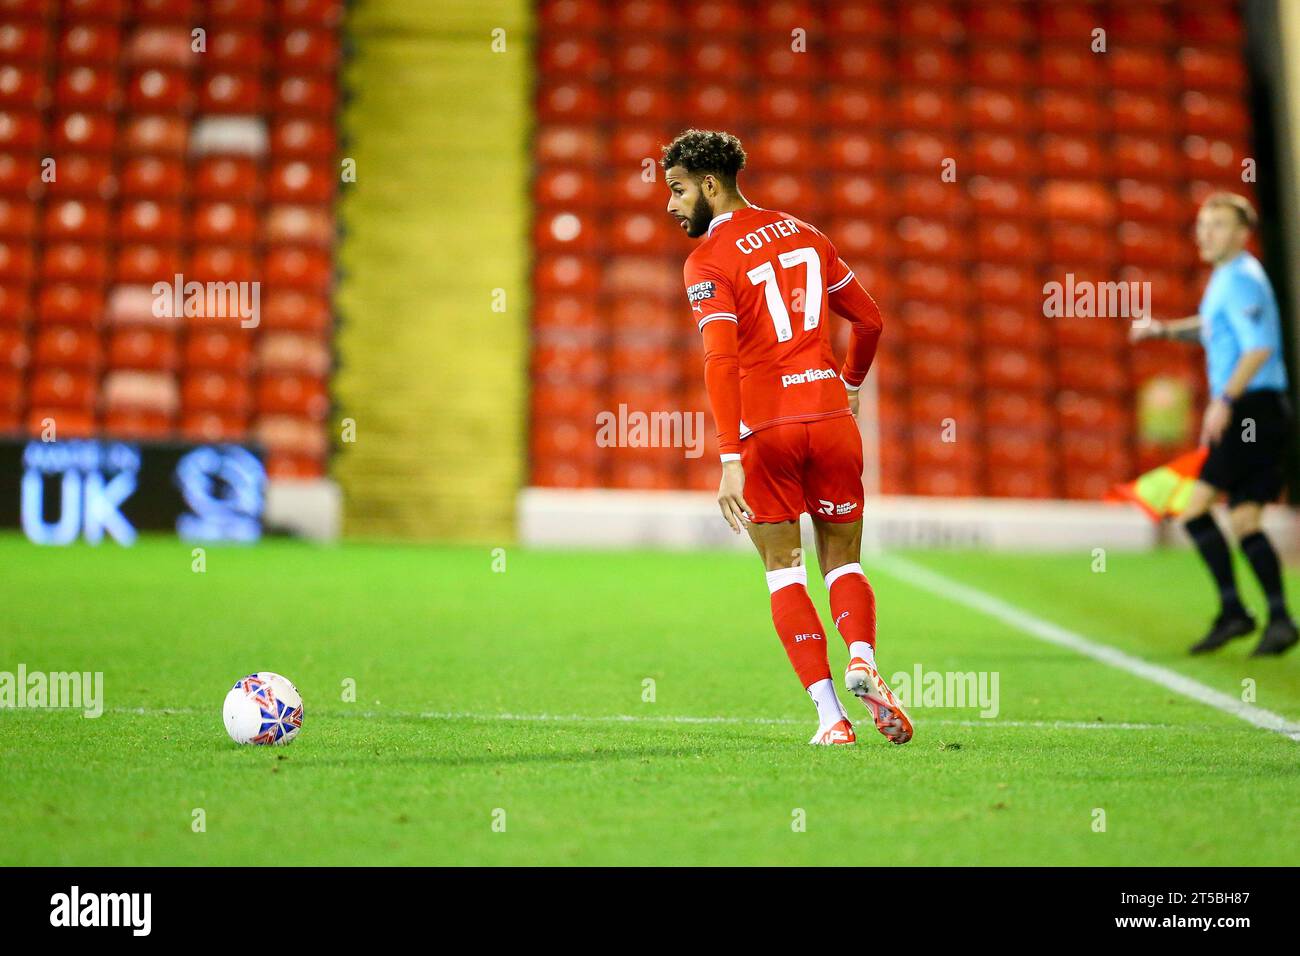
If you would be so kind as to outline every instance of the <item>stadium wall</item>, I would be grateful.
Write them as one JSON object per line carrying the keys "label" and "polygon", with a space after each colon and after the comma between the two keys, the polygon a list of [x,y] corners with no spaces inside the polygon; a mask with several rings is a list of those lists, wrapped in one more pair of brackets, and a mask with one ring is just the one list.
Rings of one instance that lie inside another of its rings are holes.
{"label": "stadium wall", "polygon": [[484,0],[474,4],[356,4],[347,31],[355,50],[344,80],[350,96],[342,117],[345,156],[355,161],[356,181],[345,189],[341,207],[339,371],[336,380],[338,454],[333,469],[344,496],[344,534],[499,542],[513,533],[515,498],[523,480],[528,300],[527,208],[530,38],[530,4],[522,0]]}

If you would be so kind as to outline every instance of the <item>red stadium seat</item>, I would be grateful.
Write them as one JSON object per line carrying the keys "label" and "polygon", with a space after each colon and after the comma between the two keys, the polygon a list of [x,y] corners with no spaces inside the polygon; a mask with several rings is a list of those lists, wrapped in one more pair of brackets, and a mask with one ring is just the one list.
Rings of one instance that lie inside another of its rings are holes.
{"label": "red stadium seat", "polygon": [[0,195],[32,198],[43,190],[39,166],[31,161],[29,157],[10,153],[0,152]]}
{"label": "red stadium seat", "polygon": [[200,327],[192,330],[186,339],[184,350],[184,365],[191,370],[207,370],[230,374],[243,380],[252,366],[252,347],[250,335],[244,330],[228,330],[206,329]]}
{"label": "red stadium seat", "polygon": [[237,442],[243,440],[248,430],[245,416],[208,411],[187,411],[181,415],[179,427],[180,436],[185,440],[196,442]]}
{"label": "red stadium seat", "polygon": [[[97,376],[90,372],[51,368],[34,370],[30,385],[29,399],[33,412],[42,409],[76,410],[92,412],[98,395]],[[58,422],[60,435],[64,431]]]}
{"label": "red stadium seat", "polygon": [[61,326],[44,328],[37,332],[34,344],[34,362],[39,367],[56,367],[70,370],[95,371],[103,364],[103,352],[98,334],[94,330],[84,327]]}
{"label": "red stadium seat", "polygon": [[1047,441],[1055,425],[1055,417],[1053,409],[1049,402],[1041,393],[999,390],[985,393],[982,400],[982,409],[985,427],[991,428],[1019,429],[1026,433],[1037,436],[1040,441]]}
{"label": "red stadium seat", "polygon": [[37,321],[44,325],[96,325],[102,320],[104,309],[104,293],[97,287],[66,283],[56,283],[43,286],[38,295],[36,306]]}
{"label": "red stadium seat", "polygon": [[107,281],[109,273],[108,255],[100,244],[66,243],[50,243],[45,246],[40,269],[41,282],[52,283],[67,281],[90,283],[101,283]]}
{"label": "red stadium seat", "polygon": [[1034,107],[1026,97],[1013,91],[977,87],[966,91],[965,102],[970,124],[974,127],[983,130],[1015,132],[1030,127],[1034,121]]}
{"label": "red stadium seat", "polygon": [[1057,377],[1060,387],[1064,389],[1113,393],[1125,390],[1128,385],[1127,371],[1123,363],[1114,357],[1085,350],[1059,350],[1057,357]]}
{"label": "red stadium seat", "polygon": [[[279,117],[272,123],[270,140],[272,155],[280,159],[299,158],[321,159],[334,156],[337,146],[336,134],[332,122],[308,117]],[[565,158],[571,159],[576,155],[593,153],[594,149],[580,149],[574,149],[573,154],[566,154]],[[539,144],[543,136],[539,132]]]}
{"label": "red stadium seat", "polygon": [[323,291],[314,291],[306,289],[282,288],[264,290],[261,303],[261,327],[265,329],[283,329],[313,332],[325,332],[330,328],[331,316],[328,301]]}
{"label": "red stadium seat", "polygon": [[35,66],[27,66],[9,63],[0,67],[0,108],[27,108],[46,109],[50,100],[50,92],[42,69]]}
{"label": "red stadium seat", "polygon": [[1041,235],[1035,227],[1027,223],[1014,220],[991,220],[982,220],[977,224],[975,240],[978,253],[985,261],[1020,263],[1041,261],[1046,250]]}
{"label": "red stadium seat", "polygon": [[979,335],[986,349],[1005,347],[1020,349],[1040,350],[1050,344],[1047,321],[1041,314],[1041,298],[1033,303],[1032,309],[989,303],[981,306],[979,316]]}
{"label": "red stadium seat", "polygon": [[136,0],[134,12],[140,21],[153,24],[160,23],[190,23],[195,17],[199,4],[194,0]]}
{"label": "red stadium seat", "polygon": [[173,276],[181,271],[182,259],[179,248],[173,245],[140,243],[123,245],[119,250],[115,265],[115,280],[121,283],[151,285],[158,281],[171,281]]}
{"label": "red stadium seat", "polygon": [[99,201],[63,200],[47,203],[42,225],[42,232],[47,241],[61,240],[76,241],[102,240],[108,237],[109,225],[107,205]]}
{"label": "red stadium seat", "polygon": [[1051,387],[1053,382],[1052,371],[1042,354],[1034,350],[1008,346],[984,352],[980,372],[981,379],[986,387],[1000,389],[1013,389],[1023,391],[1040,391]]}
{"label": "red stadium seat", "polygon": [[[116,140],[117,126],[112,116],[102,114],[75,112],[58,117],[51,126],[52,139],[57,149],[66,151],[107,152],[113,149]],[[23,129],[24,120],[14,119],[13,124],[15,145],[34,149],[38,140],[27,141],[30,133]],[[0,144],[5,144],[6,116],[0,113]]]}
{"label": "red stadium seat", "polygon": [[23,198],[12,199],[0,198],[0,238],[20,240],[29,240],[35,237],[37,229],[37,204]]}
{"label": "red stadium seat", "polygon": [[[982,43],[978,46],[972,46],[968,54],[967,65],[967,75],[972,83],[983,85],[1001,85],[1023,87],[1031,87],[1035,72],[1035,64],[1026,54],[1012,46],[988,45]],[[1005,37],[996,37],[997,41],[1004,41]]]}
{"label": "red stadium seat", "polygon": [[338,67],[340,60],[340,47],[338,38],[332,29],[310,29],[304,26],[295,26],[277,37],[273,52],[279,69],[283,72],[330,72]]}
{"label": "red stadium seat", "polygon": [[192,215],[191,234],[195,242],[209,243],[250,244],[255,240],[257,231],[257,218],[253,207],[248,203],[207,202],[195,206]]}
{"label": "red stadium seat", "polygon": [[[1038,51],[1038,80],[1043,86],[1066,89],[1087,89],[1099,87],[1106,83],[1108,73],[1098,67],[1097,54],[1090,52],[1086,40],[1097,25],[1095,23],[1069,38],[1070,42],[1063,46],[1041,46]],[[1064,7],[1053,3],[1052,8]]]}
{"label": "red stadium seat", "polygon": [[188,69],[197,61],[206,63],[210,55],[206,50],[202,56],[197,55],[192,47],[193,41],[190,31],[181,26],[151,25],[141,25],[129,37],[122,60],[126,64],[137,67],[152,67]]}
{"label": "red stadium seat", "polygon": [[970,169],[971,173],[991,176],[1004,175],[1011,177],[1021,177],[1037,175],[1041,162],[1041,154],[1038,148],[1020,136],[985,133],[975,133],[970,136],[967,153],[970,157]]}
{"label": "red stadium seat", "polygon": [[56,76],[54,83],[54,103],[60,110],[82,110],[111,112],[120,108],[122,101],[122,92],[116,73],[108,68],[81,65],[70,68]]}
{"label": "red stadium seat", "polygon": [[182,155],[186,152],[189,131],[187,122],[182,117],[171,115],[151,115],[134,117],[126,122],[123,133],[123,146],[128,153],[135,154]]}
{"label": "red stadium seat", "polygon": [[210,73],[201,79],[198,92],[198,107],[201,112],[212,114],[248,114],[260,112],[264,105],[267,95],[259,75],[251,72],[220,71]]}
{"label": "red stadium seat", "polygon": [[1110,112],[1104,108],[1095,94],[1090,91],[1083,91],[1047,88],[1039,91],[1036,101],[1038,122],[1045,132],[1073,134],[1095,134],[1107,130],[1110,125]]}
{"label": "red stadium seat", "polygon": [[147,199],[162,202],[184,199],[186,191],[186,168],[184,162],[177,157],[153,156],[141,156],[126,160],[122,166],[121,181],[121,196],[130,199]]}
{"label": "red stadium seat", "polygon": [[1192,47],[1184,47],[1177,52],[1183,87],[1194,90],[1212,90],[1240,94],[1246,87],[1246,73],[1241,57],[1233,50]]}
{"label": "red stadium seat", "polygon": [[218,413],[230,419],[246,420],[253,408],[253,390],[244,374],[223,373],[218,371],[196,371],[186,375],[181,387],[181,403],[186,412],[201,412]]}
{"label": "red stadium seat", "polygon": [[196,246],[185,269],[185,278],[203,282],[253,282],[257,277],[257,263],[253,254],[248,248],[224,246]]}
{"label": "red stadium seat", "polygon": [[322,379],[328,375],[332,361],[328,345],[318,336],[292,332],[270,331],[260,336],[257,343],[257,363],[261,373],[296,374],[315,376]]}
{"label": "red stadium seat", "polygon": [[329,116],[338,105],[338,91],[332,78],[306,74],[282,75],[272,93],[272,108],[278,113],[293,114],[297,116]]}
{"label": "red stadium seat", "polygon": [[308,163],[298,159],[276,164],[271,168],[268,180],[268,197],[272,202],[295,203],[327,203],[332,200],[338,180],[337,168],[329,163]]}
{"label": "red stadium seat", "polygon": [[985,263],[976,265],[973,275],[975,290],[979,299],[990,302],[1006,304],[1040,312],[1043,298],[1042,285],[1035,270],[1023,264]]}
{"label": "red stadium seat", "polygon": [[46,195],[51,199],[66,199],[107,200],[113,198],[118,186],[109,157],[100,155],[73,153],[57,158],[49,168],[55,177],[53,181],[45,184]]}
{"label": "red stadium seat", "polygon": [[20,151],[28,151],[36,149],[43,142],[44,130],[39,113],[22,110],[0,111],[0,149]]}
{"label": "red stadium seat", "polygon": [[0,326],[24,327],[30,322],[32,309],[32,296],[27,286],[23,284],[0,282]]}
{"label": "red stadium seat", "polygon": [[10,241],[0,240],[0,281],[7,283],[28,283],[36,274],[34,250],[31,244],[23,241]]}
{"label": "red stadium seat", "polygon": [[325,383],[322,379],[301,375],[270,375],[261,377],[256,388],[257,408],[261,414],[283,414],[322,421],[329,411],[329,399]]}
{"label": "red stadium seat", "polygon": [[188,113],[193,107],[195,98],[186,71],[174,69],[148,68],[132,76],[127,87],[127,102],[130,109],[137,112]]}
{"label": "red stadium seat", "polygon": [[0,61],[8,63],[20,63],[41,64],[45,62],[50,46],[50,33],[46,24],[37,19],[24,22],[13,18],[14,11],[6,8],[0,15],[5,18],[0,24]]}
{"label": "red stadium seat", "polygon": [[260,31],[234,26],[214,29],[209,32],[206,55],[200,59],[201,68],[210,71],[238,71],[258,70],[266,67],[270,57],[264,37]]}
{"label": "red stadium seat", "polygon": [[643,34],[627,37],[626,42],[615,49],[609,65],[615,78],[621,83],[659,83],[669,80],[674,74],[677,64],[676,59],[662,40]]}
{"label": "red stadium seat", "polygon": [[329,254],[316,250],[281,247],[268,252],[264,261],[264,281],[272,286],[293,288],[311,292],[326,292],[332,282],[332,262]]}
{"label": "red stadium seat", "polygon": [[135,327],[116,330],[109,338],[108,351],[108,365],[112,368],[125,368],[160,371],[174,371],[178,365],[179,355],[176,339],[169,331],[151,328]]}
{"label": "red stadium seat", "polygon": [[1179,79],[1175,58],[1159,47],[1140,47],[1130,46],[1107,49],[1105,61],[1110,71],[1110,82],[1114,87],[1124,89],[1148,89],[1160,91],[1173,89],[1178,85]]}
{"label": "red stadium seat", "polygon": [[339,26],[342,20],[344,8],[344,0],[281,0],[278,6],[278,16],[281,23],[287,25],[299,25],[335,28]]}
{"label": "red stadium seat", "polygon": [[277,205],[271,207],[264,219],[261,240],[268,245],[286,244],[325,247],[331,246],[335,239],[335,227],[329,206],[299,206]]}
{"label": "red stadium seat", "polygon": [[1105,24],[1109,34],[1129,41],[1156,44],[1168,43],[1176,38],[1175,28],[1170,19],[1168,7],[1160,4],[1111,5]]}
{"label": "red stadium seat", "polygon": [[179,241],[183,234],[183,218],[181,208],[176,203],[164,203],[151,200],[135,200],[123,204],[119,211],[116,229],[117,238],[123,243],[162,243]]}

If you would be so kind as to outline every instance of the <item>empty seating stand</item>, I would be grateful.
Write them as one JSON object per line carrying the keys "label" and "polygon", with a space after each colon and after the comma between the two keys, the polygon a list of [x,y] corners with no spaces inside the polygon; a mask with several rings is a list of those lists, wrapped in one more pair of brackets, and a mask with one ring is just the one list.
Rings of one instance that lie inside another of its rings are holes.
{"label": "empty seating stand", "polygon": [[[52,420],[59,438],[99,435],[143,440],[262,441],[272,477],[318,477],[326,468],[334,231],[333,202],[339,178],[336,128],[343,0],[0,0],[0,432],[41,434]],[[238,292],[205,297],[200,315],[159,305],[179,276],[182,283]]]}
{"label": "empty seating stand", "polygon": [[[702,383],[702,350],[681,290],[681,264],[693,246],[668,219],[662,176],[642,177],[663,144],[687,126],[729,129],[741,136],[752,160],[742,184],[749,200],[809,219],[827,231],[885,312],[879,363],[882,490],[892,493],[1092,498],[1160,453],[1138,445],[1134,411],[1136,391],[1153,375],[1172,375],[1200,391],[1199,355],[1182,345],[1128,345],[1125,318],[1054,318],[1043,314],[1045,282],[1149,280],[1157,316],[1193,314],[1204,279],[1191,236],[1197,202],[1215,188],[1253,194],[1240,173],[1250,152],[1243,29],[1235,3],[1210,0],[1017,3],[774,0],[763,4],[707,0],[541,0],[537,50],[535,165],[532,482],[557,487],[716,488],[716,447]],[[623,404],[643,410],[705,411],[707,439],[702,459],[659,449],[596,448],[593,415]],[[1096,29],[1105,29],[1106,52],[1093,52]],[[942,441],[947,419],[956,423],[956,442]]]}

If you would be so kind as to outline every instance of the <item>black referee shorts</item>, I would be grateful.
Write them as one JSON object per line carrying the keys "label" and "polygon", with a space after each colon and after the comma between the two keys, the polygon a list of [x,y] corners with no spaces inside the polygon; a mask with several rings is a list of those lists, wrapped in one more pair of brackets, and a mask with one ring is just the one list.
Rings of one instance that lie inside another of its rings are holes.
{"label": "black referee shorts", "polygon": [[[1277,499],[1284,485],[1285,452],[1292,426],[1293,415],[1288,397],[1282,391],[1262,389],[1246,392],[1232,404],[1232,419],[1218,443],[1212,445],[1200,474],[1200,480],[1227,494],[1230,506],[1247,502],[1268,503]],[[1253,422],[1253,441],[1244,441],[1243,436],[1252,437],[1248,425]]]}

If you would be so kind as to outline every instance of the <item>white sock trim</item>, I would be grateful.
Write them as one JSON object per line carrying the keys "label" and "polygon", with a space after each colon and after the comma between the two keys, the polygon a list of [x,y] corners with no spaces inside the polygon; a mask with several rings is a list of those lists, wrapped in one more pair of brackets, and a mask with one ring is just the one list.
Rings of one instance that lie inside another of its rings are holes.
{"label": "white sock trim", "polygon": [[828,590],[837,579],[846,574],[853,573],[863,574],[865,576],[860,563],[852,563],[833,569],[825,575],[825,583]]}
{"label": "white sock trim", "polygon": [[795,566],[788,568],[783,568],[767,571],[766,576],[770,594],[784,587],[793,584],[807,585],[807,569],[803,566]]}
{"label": "white sock trim", "polygon": [[811,684],[806,690],[813,701],[818,712],[819,722],[819,728],[823,730],[833,725],[847,716],[835,690],[834,681],[830,679],[822,679]]}

